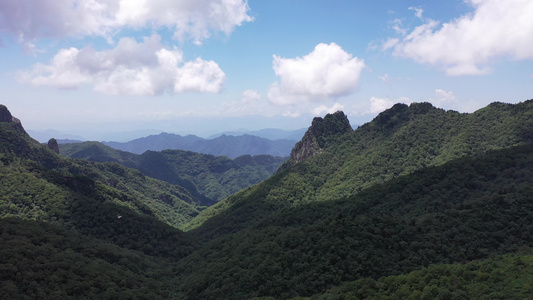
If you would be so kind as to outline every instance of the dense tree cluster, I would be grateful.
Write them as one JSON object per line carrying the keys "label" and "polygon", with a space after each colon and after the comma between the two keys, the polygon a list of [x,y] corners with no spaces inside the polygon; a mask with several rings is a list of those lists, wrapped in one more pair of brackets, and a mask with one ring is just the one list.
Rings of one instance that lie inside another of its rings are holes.
{"label": "dense tree cluster", "polygon": [[172,298],[171,287],[165,286],[164,279],[170,271],[167,265],[162,259],[145,255],[140,252],[128,250],[110,243],[103,242],[72,231],[68,231],[47,223],[24,220],[17,218],[1,218],[0,223],[0,293],[1,299],[78,299],[82,298],[115,299],[119,298],[158,299]]}
{"label": "dense tree cluster", "polygon": [[386,299],[517,299],[529,299],[533,293],[533,256],[530,249],[527,254],[515,255],[507,255],[487,260],[470,262],[466,264],[434,265],[403,275],[382,277],[378,280],[370,279],[362,279],[344,284],[334,288],[321,295],[313,295],[309,300],[328,299]]}

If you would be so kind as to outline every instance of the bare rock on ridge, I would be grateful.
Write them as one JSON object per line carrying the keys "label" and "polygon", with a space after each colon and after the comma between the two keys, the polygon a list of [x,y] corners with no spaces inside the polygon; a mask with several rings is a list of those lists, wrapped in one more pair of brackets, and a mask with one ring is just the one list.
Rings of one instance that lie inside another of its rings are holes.
{"label": "bare rock on ridge", "polygon": [[24,131],[24,130],[20,121],[20,120],[12,116],[10,112],[6,106],[1,104],[0,105],[0,122],[10,123],[14,123],[18,129]]}
{"label": "bare rock on ridge", "polygon": [[10,112],[5,105],[0,105],[0,122],[12,122],[13,117],[12,116]]}
{"label": "bare rock on ridge", "polygon": [[316,117],[313,119],[312,124],[309,128],[300,142],[298,142],[292,150],[290,155],[290,159],[279,168],[282,170],[294,165],[308,158],[318,154],[329,145],[337,136],[353,131],[353,130],[346,115],[342,111],[338,111],[332,114],[327,114],[324,118]]}
{"label": "bare rock on ridge", "polygon": [[56,139],[55,138],[51,138],[48,142],[48,148],[59,154],[60,152],[58,143]]}

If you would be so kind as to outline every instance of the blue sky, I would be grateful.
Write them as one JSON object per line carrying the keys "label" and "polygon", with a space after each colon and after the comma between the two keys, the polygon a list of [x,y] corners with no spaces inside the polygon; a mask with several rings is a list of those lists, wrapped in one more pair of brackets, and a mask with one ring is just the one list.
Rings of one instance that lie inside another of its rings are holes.
{"label": "blue sky", "polygon": [[22,121],[26,129],[40,130],[51,129],[95,139],[106,133],[145,129],[152,129],[183,134],[191,133],[205,136],[217,132],[241,129],[255,130],[265,128],[297,129],[309,126],[313,117],[342,109],[353,124],[363,124],[394,103],[430,102],[439,107],[470,113],[494,101],[514,103],[533,98],[533,2],[526,0],[474,0],[424,1],[390,0],[375,1],[341,0],[326,1],[310,0],[287,1],[235,0],[128,0],[44,0],[37,2],[29,0],[0,0],[0,102]]}

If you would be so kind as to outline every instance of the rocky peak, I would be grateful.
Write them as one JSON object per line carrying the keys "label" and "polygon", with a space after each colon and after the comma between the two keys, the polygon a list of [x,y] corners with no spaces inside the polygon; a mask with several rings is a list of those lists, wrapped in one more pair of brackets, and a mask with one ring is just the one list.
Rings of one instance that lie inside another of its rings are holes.
{"label": "rocky peak", "polygon": [[313,119],[311,127],[308,130],[316,139],[319,147],[322,149],[326,147],[331,140],[335,137],[352,131],[351,126],[347,117],[342,111],[338,111],[332,114],[327,114],[324,118],[316,117]]}
{"label": "rocky peak", "polygon": [[24,130],[21,124],[20,120],[12,116],[10,112],[6,106],[0,104],[0,122],[9,123],[14,123],[16,128],[20,129],[20,130],[24,131]]}
{"label": "rocky peak", "polygon": [[13,117],[12,116],[10,112],[5,105],[0,105],[0,122],[12,122]]}
{"label": "rocky peak", "polygon": [[59,146],[57,140],[55,138],[51,138],[48,142],[48,148],[59,154],[60,153],[59,148]]}
{"label": "rocky peak", "polygon": [[338,111],[332,114],[327,114],[324,118],[316,117],[313,119],[312,124],[307,131],[301,141],[297,143],[291,152],[289,161],[282,166],[282,170],[298,163],[321,152],[335,140],[338,136],[352,131],[353,130],[346,115],[342,111]]}

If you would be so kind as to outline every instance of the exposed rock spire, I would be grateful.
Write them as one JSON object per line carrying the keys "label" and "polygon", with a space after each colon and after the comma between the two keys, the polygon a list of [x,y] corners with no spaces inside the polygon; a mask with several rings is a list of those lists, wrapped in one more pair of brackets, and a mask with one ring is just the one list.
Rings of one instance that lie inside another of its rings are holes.
{"label": "exposed rock spire", "polygon": [[291,152],[289,161],[288,161],[280,167],[280,170],[285,169],[319,153],[329,145],[337,137],[353,130],[346,115],[342,111],[338,111],[332,114],[327,114],[324,118],[316,117],[313,119],[312,124],[307,131],[301,141],[297,143]]}
{"label": "exposed rock spire", "polygon": [[59,154],[60,153],[59,148],[59,146],[57,140],[55,138],[51,138],[48,142],[48,148]]}
{"label": "exposed rock spire", "polygon": [[24,130],[20,121],[20,120],[12,116],[10,112],[6,106],[1,104],[0,105],[0,122],[10,123],[14,123],[18,129],[24,131]]}
{"label": "exposed rock spire", "polygon": [[12,116],[10,112],[5,105],[0,105],[0,122],[12,122],[13,117]]}

